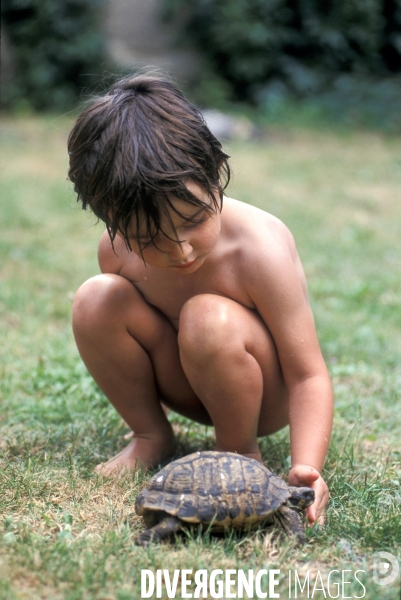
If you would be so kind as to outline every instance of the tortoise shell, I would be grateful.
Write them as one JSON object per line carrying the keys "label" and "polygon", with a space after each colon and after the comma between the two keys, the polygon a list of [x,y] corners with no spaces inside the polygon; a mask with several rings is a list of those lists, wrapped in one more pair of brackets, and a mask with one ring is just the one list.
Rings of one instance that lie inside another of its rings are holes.
{"label": "tortoise shell", "polygon": [[287,484],[256,460],[233,453],[226,452],[206,451],[192,454],[170,463],[152,478],[146,488],[138,495],[135,506],[136,513],[143,517],[148,528],[159,522],[166,514],[175,517],[187,524],[211,524],[211,531],[221,531],[228,528],[239,529],[254,529],[286,503],[290,493]]}

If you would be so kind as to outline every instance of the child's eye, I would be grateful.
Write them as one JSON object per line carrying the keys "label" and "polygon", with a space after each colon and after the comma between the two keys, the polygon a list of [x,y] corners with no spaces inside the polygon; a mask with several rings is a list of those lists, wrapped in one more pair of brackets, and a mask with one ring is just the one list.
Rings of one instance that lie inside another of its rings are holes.
{"label": "child's eye", "polygon": [[196,220],[187,222],[184,226],[184,229],[188,229],[192,227],[195,227],[205,222],[208,219],[205,217],[203,217]]}
{"label": "child's eye", "polygon": [[150,245],[151,245],[154,240],[154,238],[144,239],[146,238],[141,238],[131,237],[130,240],[134,245],[135,246],[142,251]]}

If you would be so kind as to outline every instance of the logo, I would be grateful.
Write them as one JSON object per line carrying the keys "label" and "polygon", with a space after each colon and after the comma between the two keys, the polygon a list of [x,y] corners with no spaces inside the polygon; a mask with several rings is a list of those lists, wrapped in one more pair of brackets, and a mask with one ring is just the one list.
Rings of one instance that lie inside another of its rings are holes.
{"label": "logo", "polygon": [[379,551],[373,555],[373,576],[375,583],[382,586],[386,585],[390,585],[397,579],[400,570],[399,563],[396,557],[389,552]]}

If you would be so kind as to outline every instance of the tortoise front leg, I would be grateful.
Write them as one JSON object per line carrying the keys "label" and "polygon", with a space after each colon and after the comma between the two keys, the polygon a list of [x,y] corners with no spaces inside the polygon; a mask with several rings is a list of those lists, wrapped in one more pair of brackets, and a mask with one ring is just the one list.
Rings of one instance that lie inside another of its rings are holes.
{"label": "tortoise front leg", "polygon": [[297,545],[304,545],[306,542],[306,537],[304,531],[303,525],[302,518],[299,512],[284,505],[277,514],[281,525],[284,529],[286,533],[295,536],[297,539]]}
{"label": "tortoise front leg", "polygon": [[157,543],[170,536],[182,529],[182,521],[176,517],[172,516],[166,516],[157,524],[138,535],[135,539],[135,545],[146,546],[151,542]]}

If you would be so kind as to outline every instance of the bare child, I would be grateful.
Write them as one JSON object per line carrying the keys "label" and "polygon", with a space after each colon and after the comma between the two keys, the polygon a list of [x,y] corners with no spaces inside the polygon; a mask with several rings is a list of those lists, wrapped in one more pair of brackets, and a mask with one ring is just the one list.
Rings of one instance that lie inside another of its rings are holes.
{"label": "bare child", "polygon": [[310,486],[315,489],[316,501],[308,510],[309,522],[320,519],[328,498],[327,486],[320,474],[331,435],[333,398],[329,376],[320,350],[308,297],[304,273],[290,232],[276,217],[256,208],[222,195],[229,178],[228,158],[196,109],[168,79],[143,75],[120,80],[105,96],[95,99],[80,115],[69,137],[70,176],[84,208],[89,207],[107,225],[99,245],[99,261],[102,274],[87,280],[78,291],[74,300],[73,327],[78,349],[91,375],[135,434],[126,448],[110,461],[97,467],[105,475],[125,468],[154,467],[170,458],[175,451],[174,435],[161,403],[197,422],[214,426],[217,450],[236,452],[261,460],[257,437],[270,434],[289,424],[292,466],[288,476],[289,485]]}

